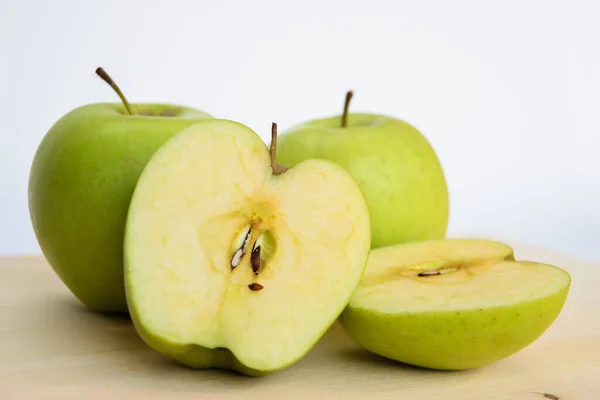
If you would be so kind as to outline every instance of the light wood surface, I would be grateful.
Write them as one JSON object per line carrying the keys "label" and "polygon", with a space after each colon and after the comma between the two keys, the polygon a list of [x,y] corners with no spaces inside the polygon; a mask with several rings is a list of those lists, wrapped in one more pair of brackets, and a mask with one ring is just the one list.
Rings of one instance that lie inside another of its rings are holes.
{"label": "light wood surface", "polygon": [[489,366],[469,371],[455,372],[430,371],[399,364],[368,353],[353,343],[336,324],[306,357],[286,370],[262,378],[250,378],[218,370],[193,370],[179,365],[150,350],[139,338],[127,318],[102,316],[88,311],[73,298],[41,257],[0,257],[0,400],[73,399],[128,399],[272,399],[452,399],[503,400],[516,399],[547,400],[546,392],[562,399],[600,400],[600,264],[525,246],[514,246],[517,258],[543,261],[558,265],[569,271],[573,279],[571,291],[563,312],[545,334],[533,344],[515,355]]}

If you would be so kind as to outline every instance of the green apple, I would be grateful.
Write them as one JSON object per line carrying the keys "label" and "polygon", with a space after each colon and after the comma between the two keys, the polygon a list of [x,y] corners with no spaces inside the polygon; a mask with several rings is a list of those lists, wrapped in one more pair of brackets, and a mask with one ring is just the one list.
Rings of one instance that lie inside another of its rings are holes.
{"label": "green apple", "polygon": [[166,104],[129,104],[115,85],[101,68],[96,72],[112,86],[123,100],[123,105],[110,103],[90,104],[74,109],[56,122],[40,143],[32,163],[28,189],[30,218],[40,247],[47,260],[59,277],[79,300],[92,309],[103,312],[127,312],[123,275],[123,239],[126,216],[131,196],[140,173],[151,156],[168,138],[189,125],[210,118],[206,113],[182,106]]}
{"label": "green apple", "polygon": [[358,183],[367,201],[372,225],[372,248],[407,242],[445,238],[449,216],[449,199],[445,177],[439,160],[431,145],[421,133],[408,123],[391,117],[373,114],[347,113],[352,92],[348,92],[342,117],[332,117],[310,121],[292,128],[280,136],[278,151],[278,161],[286,165],[294,165],[306,159],[319,158],[336,162],[349,172]]}
{"label": "green apple", "polygon": [[342,312],[363,274],[370,247],[370,222],[365,200],[355,181],[337,164],[324,160],[308,160],[288,169],[275,163],[276,129],[274,124],[270,151],[255,132],[241,124],[226,120],[212,120],[188,128],[171,139],[158,150],[148,163],[139,180],[130,205],[125,234],[125,280],[129,309],[137,331],[151,348],[193,368],[217,368],[234,370],[246,375],[263,375],[292,365],[308,351]]}
{"label": "green apple", "polygon": [[483,366],[505,358],[521,350],[539,338],[556,319],[563,307],[569,290],[571,279],[569,274],[559,267],[528,261],[515,261],[512,248],[503,243],[480,239],[447,239],[397,245],[373,250],[361,283],[340,318],[340,322],[351,338],[368,350],[388,358],[417,366],[446,370],[460,370]]}

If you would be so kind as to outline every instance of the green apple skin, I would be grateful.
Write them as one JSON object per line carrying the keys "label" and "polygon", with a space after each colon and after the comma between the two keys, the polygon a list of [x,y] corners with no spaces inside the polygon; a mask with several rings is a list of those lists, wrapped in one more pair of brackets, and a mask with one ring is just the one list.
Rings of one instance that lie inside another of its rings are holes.
{"label": "green apple skin", "polygon": [[373,353],[408,364],[437,370],[462,370],[480,367],[503,359],[524,348],[542,335],[558,316],[565,302],[569,290],[569,286],[550,296],[518,305],[485,309],[477,309],[460,311],[390,314],[350,306],[341,314],[339,321],[350,337],[357,343]]}
{"label": "green apple skin", "polygon": [[131,104],[133,115],[128,115],[120,103],[97,103],[81,106],[66,114],[53,125],[40,143],[31,165],[28,190],[29,211],[33,229],[43,254],[56,273],[73,294],[88,307],[99,312],[127,312],[123,273],[123,244],[124,230],[129,203],[137,181],[146,163],[157,149],[169,138],[185,127],[213,117],[201,111],[177,105],[161,104]]}
{"label": "green apple skin", "polygon": [[[271,370],[267,371],[258,370],[248,367],[239,361],[231,351],[225,348],[213,349],[194,344],[183,344],[169,341],[162,337],[158,337],[143,327],[135,310],[135,305],[130,305],[130,314],[137,333],[148,346],[159,353],[169,357],[191,368],[198,369],[208,369],[206,368],[219,369],[239,373],[246,376],[255,377],[265,376],[278,371]],[[279,369],[285,369],[287,365]]]}
{"label": "green apple skin", "polygon": [[[219,369],[237,373],[251,377],[262,377],[286,369],[300,360],[300,358],[291,361],[287,364],[283,365],[276,369],[262,370],[249,367],[240,362],[234,354],[228,348],[209,348],[195,344],[186,344],[178,343],[156,335],[150,331],[142,324],[134,303],[130,302],[129,307],[129,313],[137,333],[144,342],[152,349],[161,354],[169,357],[191,368],[198,369]],[[333,319],[329,325],[315,339],[315,341],[311,348],[315,346],[322,337],[338,319]],[[351,295],[346,301],[350,301]]]}
{"label": "green apple skin", "polygon": [[[261,370],[249,367],[240,362],[234,354],[228,348],[209,348],[195,344],[183,344],[167,340],[163,337],[159,337],[148,330],[140,323],[140,319],[136,312],[135,305],[131,303],[129,311],[137,333],[147,345],[155,351],[161,354],[169,357],[188,367],[196,369],[218,369],[232,372],[251,377],[259,377],[266,376],[285,369],[296,363],[299,359],[293,360],[277,369]],[[323,330],[321,335],[315,339],[315,345],[329,328],[329,326]],[[337,321],[332,320],[331,325]]]}
{"label": "green apple skin", "polygon": [[371,217],[372,231],[372,248],[407,242],[445,238],[449,216],[449,198],[446,180],[439,160],[431,145],[421,133],[408,123],[391,117],[373,114],[350,113],[346,129],[340,127],[341,117],[333,117],[311,121],[292,128],[278,138],[277,161],[283,165],[292,166],[306,159],[317,158],[330,160],[340,165],[354,177],[365,196]]}

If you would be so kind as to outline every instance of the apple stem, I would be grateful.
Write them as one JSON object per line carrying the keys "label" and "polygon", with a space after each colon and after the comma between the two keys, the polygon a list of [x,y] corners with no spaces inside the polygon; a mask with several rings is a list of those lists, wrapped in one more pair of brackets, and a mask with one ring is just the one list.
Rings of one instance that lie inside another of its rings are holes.
{"label": "apple stem", "polygon": [[347,127],[348,112],[349,108],[350,102],[353,96],[353,91],[351,90],[346,93],[345,103],[341,121],[341,127],[343,128]]}
{"label": "apple stem", "polygon": [[277,163],[276,160],[277,135],[277,124],[274,122],[272,123],[271,136],[270,153],[272,170],[274,175],[279,175],[289,169],[284,166]]}
{"label": "apple stem", "polygon": [[108,84],[110,85],[120,98],[129,115],[133,114],[131,110],[130,106],[127,100],[117,85],[112,79],[104,70],[102,67],[98,67],[95,72],[101,78]]}

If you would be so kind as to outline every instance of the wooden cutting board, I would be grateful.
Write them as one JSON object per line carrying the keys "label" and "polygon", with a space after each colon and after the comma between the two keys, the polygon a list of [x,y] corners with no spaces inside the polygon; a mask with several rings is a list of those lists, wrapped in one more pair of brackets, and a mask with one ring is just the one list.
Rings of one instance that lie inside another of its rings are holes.
{"label": "wooden cutting board", "polygon": [[444,372],[421,369],[390,361],[367,352],[352,342],[338,325],[334,325],[308,355],[289,369],[261,378],[249,378],[228,372],[213,370],[198,371],[181,366],[150,350],[139,338],[127,318],[102,316],[89,311],[75,300],[41,257],[0,258],[0,400],[73,399],[91,400],[96,399],[163,399],[176,400],[187,399],[411,399],[536,400],[561,399],[600,400],[600,264],[525,246],[514,246],[517,258],[544,261],[563,267],[571,273],[573,280],[571,292],[561,315],[539,340],[517,354],[487,367],[461,372]]}

